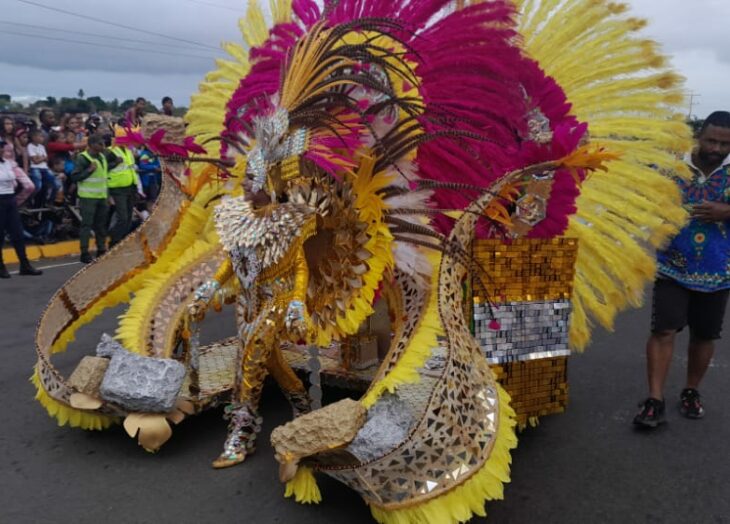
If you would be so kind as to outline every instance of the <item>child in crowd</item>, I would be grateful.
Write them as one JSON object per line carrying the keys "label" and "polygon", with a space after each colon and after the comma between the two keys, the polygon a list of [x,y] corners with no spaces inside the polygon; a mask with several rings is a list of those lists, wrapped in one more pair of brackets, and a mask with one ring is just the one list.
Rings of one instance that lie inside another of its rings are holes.
{"label": "child in crowd", "polygon": [[161,184],[161,165],[158,157],[148,149],[144,147],[139,150],[137,163],[138,171],[144,194],[147,196],[148,209],[156,200],[160,190]]}
{"label": "child in crowd", "polygon": [[63,204],[64,200],[64,189],[67,178],[64,168],[65,166],[65,160],[60,156],[56,156],[51,162],[51,170],[56,181],[56,184],[59,188],[54,203],[58,205]]}
{"label": "child in crowd", "polygon": [[44,139],[43,133],[40,130],[36,130],[31,133],[30,138],[31,143],[27,145],[27,150],[30,163],[30,170],[29,175],[35,186],[36,190],[36,198],[35,205],[42,207],[48,201],[53,202],[57,193],[61,186],[61,182],[57,181],[48,167],[48,158],[45,146],[43,145]]}

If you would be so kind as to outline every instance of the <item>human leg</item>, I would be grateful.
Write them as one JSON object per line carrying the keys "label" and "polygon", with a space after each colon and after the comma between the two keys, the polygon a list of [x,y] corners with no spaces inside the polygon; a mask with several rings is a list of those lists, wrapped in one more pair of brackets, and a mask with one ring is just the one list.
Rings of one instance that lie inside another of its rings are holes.
{"label": "human leg", "polygon": [[97,250],[97,257],[101,256],[107,251],[107,239],[108,233],[107,229],[109,210],[107,199],[95,199],[97,200],[94,213],[93,226]]}
{"label": "human leg", "polygon": [[664,422],[664,387],[670,367],[673,354],[676,333],[687,325],[689,298],[689,291],[673,281],[666,279],[658,279],[655,284],[653,292],[652,309],[652,331],[646,345],[647,373],[649,396],[640,406],[640,410],[633,420],[634,424],[650,427],[655,427]]}
{"label": "human leg", "polygon": [[218,469],[233,466],[244,461],[246,457],[255,451],[255,440],[261,428],[262,419],[259,414],[258,408],[265,379],[268,372],[267,365],[273,344],[278,343],[275,337],[277,322],[273,311],[271,315],[264,315],[252,324],[247,336],[242,337],[242,344],[238,382],[234,396],[234,402],[227,406],[225,415],[229,420],[228,434],[221,455],[211,464]]}
{"label": "human leg", "polygon": [[673,354],[676,333],[682,330],[689,322],[690,291],[672,280],[666,279],[658,279],[655,284],[653,292],[652,309],[652,332],[647,343],[646,351],[647,359],[647,374],[650,396],[658,400],[663,400],[664,385],[670,367]]}
{"label": "human leg", "polygon": [[666,380],[670,367],[673,354],[676,331],[664,331],[652,333],[649,338],[646,347],[647,369],[647,375],[650,397],[654,398],[658,400],[663,400],[663,393]]}
{"label": "human leg", "polygon": [[3,249],[7,226],[8,208],[7,201],[11,198],[0,197],[0,278],[6,279],[11,277],[5,266],[2,256],[2,249]]}
{"label": "human leg", "polygon": [[79,235],[80,249],[81,255],[80,260],[84,263],[88,263],[92,261],[89,251],[89,244],[91,233],[93,227],[96,208],[95,203],[96,199],[84,198],[78,198],[79,206],[79,210],[81,217],[81,222]]}
{"label": "human leg", "polygon": [[133,199],[132,186],[125,188],[118,188],[110,189],[110,195],[114,201],[114,214],[116,218],[116,222],[110,231],[110,237],[111,239],[110,246],[114,246],[124,238],[129,232],[131,228],[132,209]]}
{"label": "human leg", "polygon": [[272,348],[268,363],[268,368],[270,373],[275,380],[292,407],[294,417],[307,413],[311,410],[311,400],[307,391],[304,385],[297,375],[293,371],[283,355],[280,345],[275,344]]}
{"label": "human leg", "polygon": [[28,175],[34,185],[34,189],[32,193],[29,198],[31,205],[38,205],[38,201],[42,192],[43,180],[42,175],[40,169],[36,168],[30,168]]}
{"label": "human leg", "polygon": [[[42,274],[42,271],[36,269],[31,265],[26,253],[21,220],[16,201],[13,195],[6,196],[4,194],[0,199],[0,213],[2,224],[0,227],[0,239],[3,240],[6,233],[7,233],[15,250],[18,259],[20,263],[19,274],[26,275],[36,276]],[[9,277],[0,257],[0,277],[5,278]],[[2,241],[0,241],[0,253],[2,248]]]}
{"label": "human leg", "polygon": [[690,339],[688,350],[688,362],[686,386],[680,396],[680,411],[689,418],[700,418],[705,414],[698,389],[711,363],[715,348],[715,340],[719,339],[721,335],[726,308],[730,291],[723,290],[711,293],[693,292],[690,297],[689,315]]}

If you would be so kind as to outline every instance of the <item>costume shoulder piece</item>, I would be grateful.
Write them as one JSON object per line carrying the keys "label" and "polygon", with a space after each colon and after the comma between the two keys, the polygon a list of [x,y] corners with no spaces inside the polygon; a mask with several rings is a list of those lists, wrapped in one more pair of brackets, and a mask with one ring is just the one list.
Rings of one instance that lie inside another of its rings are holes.
{"label": "costume shoulder piece", "polygon": [[287,203],[274,205],[268,208],[254,211],[252,204],[242,197],[228,198],[215,209],[215,222],[217,231],[224,250],[230,253],[255,250],[262,256],[264,267],[276,264],[284,257],[296,240],[300,239],[304,240],[313,233],[315,218],[314,212],[306,206]]}

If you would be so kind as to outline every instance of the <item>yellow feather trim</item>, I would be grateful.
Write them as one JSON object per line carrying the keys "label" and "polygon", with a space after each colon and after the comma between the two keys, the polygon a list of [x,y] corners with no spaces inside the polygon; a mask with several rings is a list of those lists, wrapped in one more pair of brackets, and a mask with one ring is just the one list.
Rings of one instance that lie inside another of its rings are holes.
{"label": "yellow feather trim", "polygon": [[489,500],[499,500],[503,498],[503,484],[510,481],[511,450],[517,446],[517,438],[515,434],[515,412],[509,405],[510,398],[501,386],[497,385],[500,399],[499,408],[499,426],[491,453],[484,465],[470,478],[463,484],[443,495],[423,503],[396,510],[388,510],[371,504],[371,511],[374,518],[382,524],[422,524],[426,523],[453,524],[467,521],[475,515],[486,517],[485,502]]}
{"label": "yellow feather trim", "polygon": [[308,467],[304,466],[300,466],[297,471],[294,478],[286,483],[285,497],[288,498],[293,496],[298,503],[305,504],[318,504],[322,499],[321,494],[312,470]]}
{"label": "yellow feather trim", "polygon": [[50,396],[43,388],[37,368],[35,368],[30,380],[36,388],[36,393],[35,397],[47,411],[49,415],[57,420],[59,426],[69,425],[71,427],[78,427],[85,430],[101,430],[106,429],[112,425],[120,422],[117,418],[97,414],[76,409],[58,401]]}

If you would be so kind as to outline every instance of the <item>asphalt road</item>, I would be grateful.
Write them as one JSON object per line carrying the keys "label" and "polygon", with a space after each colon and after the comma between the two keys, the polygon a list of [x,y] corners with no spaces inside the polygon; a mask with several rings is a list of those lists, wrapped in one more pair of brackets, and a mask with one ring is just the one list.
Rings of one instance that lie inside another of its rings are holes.
{"label": "asphalt road", "polygon": [[[268,438],[271,429],[287,419],[289,411],[277,389],[268,387],[262,409],[266,419],[257,452],[241,466],[216,472],[208,464],[218,453],[226,431],[218,410],[184,421],[158,455],[147,454],[118,427],[101,433],[58,427],[33,398],[34,388],[28,381],[35,360],[33,337],[36,321],[48,298],[79,266],[74,264],[47,269],[43,277],[16,277],[0,283],[0,321],[2,326],[0,388],[3,395],[0,422],[0,523],[299,523],[373,523],[366,505],[353,492],[325,477],[318,479],[324,500],[319,506],[301,506],[284,497]],[[488,523],[730,523],[730,455],[729,451],[730,415],[729,345],[723,341],[703,386],[707,415],[703,421],[684,420],[672,404],[683,386],[686,338],[682,338],[669,381],[669,423],[655,432],[635,432],[630,425],[638,401],[645,395],[643,347],[649,320],[647,308],[620,316],[614,334],[598,333],[586,354],[570,358],[570,406],[565,414],[544,418],[539,427],[522,432],[518,449],[513,454],[512,482],[505,489],[505,500],[488,504]],[[58,359],[59,367],[68,374],[83,351],[93,347],[102,332],[113,330],[115,311],[83,330],[74,346]],[[232,330],[229,317],[214,320],[226,333]],[[325,390],[325,399],[339,393]]]}

